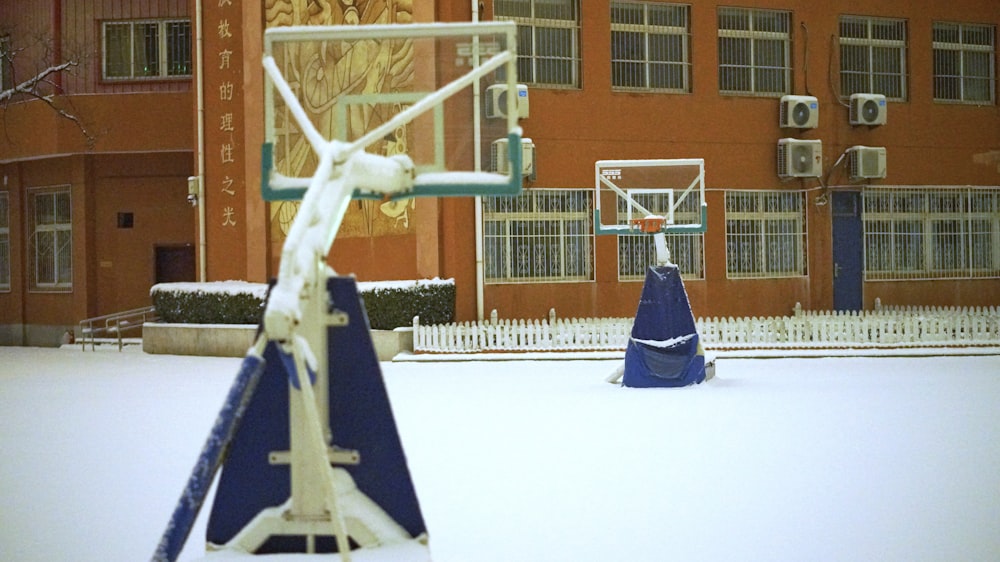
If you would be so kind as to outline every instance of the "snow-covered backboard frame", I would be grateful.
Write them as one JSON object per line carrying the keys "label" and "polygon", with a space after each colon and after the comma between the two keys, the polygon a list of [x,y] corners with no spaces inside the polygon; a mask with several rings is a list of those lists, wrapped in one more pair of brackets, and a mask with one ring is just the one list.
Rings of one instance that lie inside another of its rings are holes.
{"label": "snow-covered backboard frame", "polygon": [[703,159],[639,159],[635,160],[600,160],[595,163],[595,191],[594,232],[600,235],[675,233],[703,233],[707,227],[707,207],[705,196]]}
{"label": "snow-covered backboard frame", "polygon": [[435,23],[396,25],[295,26],[268,29],[264,35],[264,65],[266,72],[264,95],[265,141],[262,150],[262,196],[267,201],[301,200],[315,173],[324,147],[331,141],[343,142],[341,163],[358,150],[381,156],[407,155],[415,167],[412,187],[393,194],[358,186],[353,198],[393,199],[420,196],[477,195],[514,195],[521,190],[522,155],[516,96],[496,95],[501,91],[516,91],[516,25],[511,22],[482,22],[478,23]]}

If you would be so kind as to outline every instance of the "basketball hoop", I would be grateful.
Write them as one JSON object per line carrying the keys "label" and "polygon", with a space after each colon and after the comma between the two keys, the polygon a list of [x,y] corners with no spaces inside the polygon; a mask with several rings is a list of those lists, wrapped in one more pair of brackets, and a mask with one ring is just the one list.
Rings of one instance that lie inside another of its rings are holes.
{"label": "basketball hoop", "polygon": [[638,230],[643,233],[653,234],[662,231],[667,218],[660,216],[648,216],[641,218],[635,218],[631,220],[631,225],[634,230]]}

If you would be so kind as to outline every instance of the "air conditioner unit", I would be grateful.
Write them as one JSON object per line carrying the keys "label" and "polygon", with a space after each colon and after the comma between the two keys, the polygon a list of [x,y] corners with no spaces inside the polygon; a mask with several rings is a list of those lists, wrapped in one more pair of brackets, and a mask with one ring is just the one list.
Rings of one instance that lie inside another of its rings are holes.
{"label": "air conditioner unit", "polygon": [[886,123],[887,110],[886,97],[880,94],[860,93],[850,95],[849,112],[849,120],[852,125],[867,125],[871,126],[882,125]]}
{"label": "air conditioner unit", "polygon": [[[491,146],[491,169],[495,172],[503,174],[510,174],[509,165],[509,160],[508,139],[496,139]],[[531,139],[527,138],[521,138],[522,150],[522,175],[534,180],[536,175],[535,158],[535,146]]]}
{"label": "air conditioner unit", "polygon": [[785,138],[778,141],[778,151],[777,160],[779,177],[785,178],[794,177],[820,177],[822,170],[822,142],[818,140],[806,140]]}
{"label": "air conditioner unit", "polygon": [[[486,118],[506,118],[507,100],[507,84],[495,84],[487,87],[486,106]],[[529,114],[528,90],[526,84],[516,84],[517,96],[515,103],[519,119],[527,118]]]}
{"label": "air conditioner unit", "polygon": [[848,166],[851,179],[882,178],[886,178],[886,149],[882,147],[853,146],[847,150],[848,160]]}
{"label": "air conditioner unit", "polygon": [[814,128],[818,126],[819,112],[819,107],[817,98],[810,96],[788,95],[782,97],[780,103],[779,122],[780,128]]}

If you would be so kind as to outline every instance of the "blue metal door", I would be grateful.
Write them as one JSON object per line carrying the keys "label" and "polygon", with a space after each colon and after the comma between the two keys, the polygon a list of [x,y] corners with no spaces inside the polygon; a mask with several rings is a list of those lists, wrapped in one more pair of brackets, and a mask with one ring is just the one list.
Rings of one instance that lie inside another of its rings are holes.
{"label": "blue metal door", "polygon": [[861,310],[863,303],[863,229],[861,213],[861,193],[856,191],[836,191],[831,193],[832,230],[833,238],[832,252],[833,264],[833,302],[835,310]]}

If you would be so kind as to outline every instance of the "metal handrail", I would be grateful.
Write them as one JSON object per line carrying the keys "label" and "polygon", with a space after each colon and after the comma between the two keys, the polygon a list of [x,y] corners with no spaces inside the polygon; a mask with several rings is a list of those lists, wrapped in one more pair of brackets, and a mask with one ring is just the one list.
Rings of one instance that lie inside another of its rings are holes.
{"label": "metal handrail", "polygon": [[102,334],[111,335],[117,339],[119,351],[123,349],[123,332],[139,328],[147,321],[152,321],[156,319],[155,307],[149,306],[86,319],[79,321],[79,329],[81,348],[85,352],[88,340],[92,350],[96,350],[96,344],[97,336]]}

